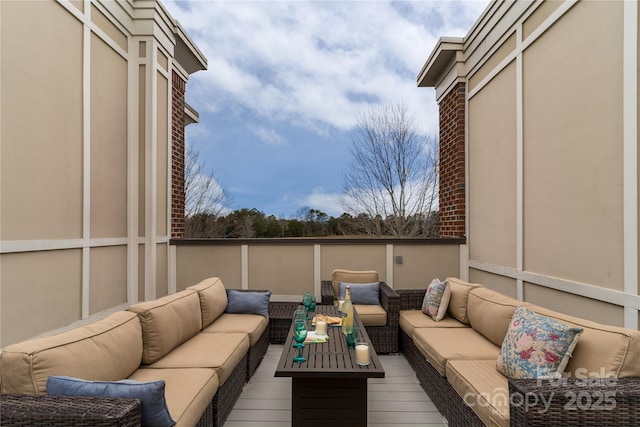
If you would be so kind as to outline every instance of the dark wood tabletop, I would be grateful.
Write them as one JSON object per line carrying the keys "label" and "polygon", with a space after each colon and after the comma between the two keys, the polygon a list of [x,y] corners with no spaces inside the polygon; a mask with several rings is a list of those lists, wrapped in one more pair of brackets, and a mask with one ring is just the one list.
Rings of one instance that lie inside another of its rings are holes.
{"label": "dark wood tabletop", "polygon": [[[297,353],[298,349],[291,347],[294,341],[290,330],[281,357],[275,372],[275,377],[292,377],[296,378],[308,377],[357,378],[383,378],[385,374],[384,370],[372,345],[364,327],[354,312],[354,322],[359,328],[360,338],[370,343],[370,364],[366,366],[356,364],[355,350],[348,348],[345,336],[342,332],[341,327],[328,327],[328,339],[326,343],[305,343],[302,354],[307,360],[301,363],[293,362],[293,358]],[[319,305],[316,308],[316,313],[339,317],[337,306]],[[315,329],[308,320],[308,330]]]}

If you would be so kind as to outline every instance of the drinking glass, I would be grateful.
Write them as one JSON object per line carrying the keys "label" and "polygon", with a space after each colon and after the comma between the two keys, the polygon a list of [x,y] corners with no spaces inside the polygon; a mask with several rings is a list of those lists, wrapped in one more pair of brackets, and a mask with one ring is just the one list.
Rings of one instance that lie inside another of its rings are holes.
{"label": "drinking glass", "polygon": [[303,294],[303,298],[302,303],[305,308],[305,311],[308,311],[308,309],[310,302],[311,293],[307,292],[304,292]]}
{"label": "drinking glass", "polygon": [[[304,329],[306,329],[306,311],[304,310],[296,310],[295,309],[293,318],[294,330],[296,325],[296,321],[300,320],[300,321],[304,322]],[[293,342],[293,347],[297,348],[301,346],[296,342]],[[295,334],[294,337],[295,339]]]}
{"label": "drinking glass", "polygon": [[358,326],[354,324],[355,325],[349,326],[347,328],[346,339],[348,347],[354,349],[355,345],[359,338],[359,330]]}
{"label": "drinking glass", "polygon": [[298,353],[293,359],[294,362],[302,363],[307,359],[302,355],[302,351],[307,334],[306,324],[306,320],[294,320],[294,327],[292,330],[294,340],[298,343]]}
{"label": "drinking glass", "polygon": [[311,298],[312,294],[309,292],[304,292],[303,297],[303,305],[304,305],[307,316],[307,320],[309,320],[309,314],[308,316],[310,306],[311,304]]}
{"label": "drinking glass", "polygon": [[316,308],[317,303],[315,295],[311,294],[309,300],[309,311],[312,313],[314,313]]}

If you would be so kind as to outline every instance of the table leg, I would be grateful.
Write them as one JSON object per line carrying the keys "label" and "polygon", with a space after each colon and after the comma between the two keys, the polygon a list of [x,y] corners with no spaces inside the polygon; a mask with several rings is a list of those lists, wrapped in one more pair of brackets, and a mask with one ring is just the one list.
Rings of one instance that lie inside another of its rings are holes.
{"label": "table leg", "polygon": [[338,425],[342,427],[367,427],[367,378],[340,379],[334,378],[294,378],[292,380],[292,427],[329,427]]}

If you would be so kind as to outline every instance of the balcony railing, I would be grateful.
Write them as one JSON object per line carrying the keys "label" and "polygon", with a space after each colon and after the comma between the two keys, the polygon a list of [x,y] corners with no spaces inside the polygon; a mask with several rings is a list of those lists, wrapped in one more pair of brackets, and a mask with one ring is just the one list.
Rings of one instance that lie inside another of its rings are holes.
{"label": "balcony railing", "polygon": [[286,238],[282,239],[173,239],[171,244],[176,246],[175,263],[176,290],[179,291],[207,277],[220,276],[227,288],[244,289],[270,289],[273,293],[272,300],[277,301],[299,300],[301,294],[306,291],[320,295],[320,281],[330,279],[332,271],[337,268],[378,271],[380,279],[396,289],[424,287],[435,277],[460,276],[460,246],[466,243],[464,239],[343,238]]}

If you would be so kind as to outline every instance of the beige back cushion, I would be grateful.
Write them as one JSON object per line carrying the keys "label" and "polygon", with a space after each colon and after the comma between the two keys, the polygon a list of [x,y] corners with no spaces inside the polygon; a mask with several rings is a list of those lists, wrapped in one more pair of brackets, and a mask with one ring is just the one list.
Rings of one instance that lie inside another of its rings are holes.
{"label": "beige back cushion", "polygon": [[521,306],[530,306],[530,304],[519,301],[484,287],[472,289],[469,295],[468,315],[471,327],[498,346],[501,346],[512,319],[513,313],[516,307]]}
{"label": "beige back cushion", "polygon": [[473,284],[454,277],[449,277],[447,279],[451,294],[447,312],[451,316],[461,322],[468,325],[469,321],[467,310],[469,293],[471,290],[477,287],[483,286],[479,284]]}
{"label": "beige back cushion", "polygon": [[558,320],[568,325],[581,327],[585,330],[580,337],[565,371],[570,372],[572,376],[593,377],[605,377],[611,375],[618,377],[640,376],[640,331],[605,325],[579,318],[574,317],[536,306],[528,307],[538,313]]}
{"label": "beige back cushion", "polygon": [[23,342],[7,346],[0,357],[0,370],[2,374],[2,393],[41,394],[46,392],[46,381],[50,375],[63,375],[76,377],[88,380],[114,381],[124,379],[133,373],[140,365],[142,356],[141,324],[135,313],[120,311],[112,314],[103,319],[53,336]]}
{"label": "beige back cushion", "polygon": [[332,282],[335,298],[339,297],[339,282],[348,283],[371,283],[378,282],[378,272],[373,270],[361,271],[356,271],[341,269],[335,269],[332,273]]}
{"label": "beige back cushion", "polygon": [[204,280],[197,284],[189,287],[186,289],[197,291],[199,296],[202,315],[202,327],[205,328],[208,326],[222,314],[226,309],[228,302],[226,290],[220,278],[218,277],[213,277]]}
{"label": "beige back cushion", "polygon": [[156,362],[176,347],[198,333],[202,328],[202,320],[199,295],[196,291],[186,290],[151,301],[138,304],[131,306],[129,310],[138,314],[142,328],[143,353],[141,361],[145,364],[150,364]]}

